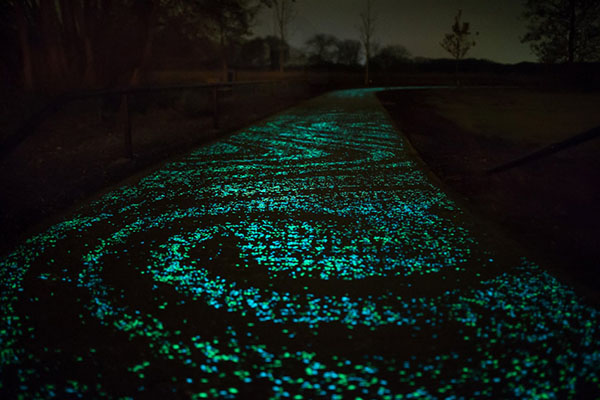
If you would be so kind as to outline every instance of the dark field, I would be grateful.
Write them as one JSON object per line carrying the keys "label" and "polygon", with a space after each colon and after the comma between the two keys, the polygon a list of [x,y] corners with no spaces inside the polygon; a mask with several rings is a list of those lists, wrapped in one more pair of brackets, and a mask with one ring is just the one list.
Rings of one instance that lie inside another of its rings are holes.
{"label": "dark field", "polygon": [[563,278],[577,285],[598,301],[600,262],[600,139],[592,140],[518,167],[491,175],[484,173],[489,169],[518,158],[544,146],[600,125],[600,94],[538,91],[519,89],[462,89],[456,90],[400,91],[381,92],[378,96],[400,128],[429,167],[448,187],[467,200],[469,207],[532,250],[536,256]]}

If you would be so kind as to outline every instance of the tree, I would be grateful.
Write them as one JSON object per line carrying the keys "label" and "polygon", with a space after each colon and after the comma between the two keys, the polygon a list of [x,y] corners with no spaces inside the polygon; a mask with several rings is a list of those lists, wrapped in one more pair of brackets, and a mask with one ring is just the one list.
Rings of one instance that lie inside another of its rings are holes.
{"label": "tree", "polygon": [[411,54],[404,46],[400,45],[389,45],[384,47],[373,57],[372,61],[373,65],[387,71],[397,69],[406,64],[411,62]]}
{"label": "tree", "polygon": [[336,59],[337,63],[349,66],[354,66],[359,64],[360,55],[361,49],[361,43],[356,40],[346,39],[348,40],[342,40],[337,42],[337,55]]}
{"label": "tree", "polygon": [[228,77],[228,69],[230,54],[232,46],[251,33],[251,27],[255,17],[261,5],[253,0],[203,0],[195,3],[199,4],[198,15],[200,22],[199,29],[204,29],[203,33],[213,39],[218,46],[222,70],[221,81],[227,81]]}
{"label": "tree", "polygon": [[361,24],[359,28],[361,41],[365,51],[365,85],[369,85],[370,81],[369,74],[369,66],[374,44],[373,40],[376,27],[376,19],[373,13],[372,4],[372,0],[366,0],[366,5],[364,11],[360,15]]}
{"label": "tree", "polygon": [[[267,61],[266,65],[270,67],[271,70],[280,70],[280,49],[281,45],[279,37],[271,35],[268,35],[262,39],[264,42],[267,52]],[[285,50],[284,59],[287,59],[288,55],[289,48],[286,44]]]}
{"label": "tree", "polygon": [[452,26],[452,32],[445,34],[444,38],[440,44],[443,48],[451,54],[455,60],[455,74],[457,85],[459,85],[458,74],[458,66],[461,59],[464,58],[468,51],[476,44],[475,41],[471,40],[470,24],[467,22],[461,22],[462,10],[459,10],[455,18],[454,23]]}
{"label": "tree", "polygon": [[290,24],[296,15],[293,5],[294,0],[268,0],[273,8],[273,14],[275,26],[279,39],[279,46],[278,50],[279,60],[279,69],[282,74],[284,69],[286,54],[289,53],[289,49],[287,45],[288,31]]}
{"label": "tree", "polygon": [[69,88],[105,86],[111,84],[126,84],[137,79],[147,61],[158,22],[165,9],[183,0],[133,0],[116,2],[109,0],[83,1],[69,0],[36,1],[23,0],[5,0],[2,11],[11,15],[14,24],[3,20],[3,24],[11,25],[17,39],[22,82],[25,88],[64,90]]}
{"label": "tree", "polygon": [[244,43],[241,47],[240,56],[240,60],[243,66],[255,68],[262,68],[270,65],[270,48],[268,40],[264,38],[254,38]]}
{"label": "tree", "polygon": [[249,32],[260,5],[269,4],[271,0],[31,0],[3,0],[0,4],[0,24],[1,42],[11,57],[4,57],[0,69],[11,69],[20,76],[23,87],[29,89],[61,91],[71,89],[133,85],[138,84],[154,58],[155,41],[160,41],[163,32],[169,29],[181,32],[181,37],[202,47],[202,53],[219,59],[223,70],[223,79],[227,78],[228,64],[233,52]]}
{"label": "tree", "polygon": [[524,17],[529,21],[527,34],[521,39],[523,43],[530,42],[533,53],[543,62],[566,62],[570,64],[574,62],[596,61],[600,59],[600,3],[596,0],[526,0],[525,5]]}
{"label": "tree", "polygon": [[313,65],[318,65],[331,64],[336,62],[337,45],[339,41],[335,36],[327,34],[316,34],[308,39],[306,43],[309,59],[309,63]]}

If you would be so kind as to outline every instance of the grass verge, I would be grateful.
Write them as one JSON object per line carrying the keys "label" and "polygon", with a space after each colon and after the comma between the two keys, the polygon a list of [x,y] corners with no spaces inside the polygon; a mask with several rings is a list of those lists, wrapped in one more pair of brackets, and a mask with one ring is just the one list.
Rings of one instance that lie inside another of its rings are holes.
{"label": "grass verge", "polygon": [[486,175],[486,170],[522,156],[538,148],[594,127],[600,125],[600,93],[553,92],[518,89],[475,89],[408,91],[392,91],[380,93],[379,98],[399,127],[435,174],[452,189],[467,200],[473,211],[485,218],[530,249],[535,258],[598,300],[600,285],[597,279],[600,268],[600,138],[567,149],[553,155],[498,174]]}

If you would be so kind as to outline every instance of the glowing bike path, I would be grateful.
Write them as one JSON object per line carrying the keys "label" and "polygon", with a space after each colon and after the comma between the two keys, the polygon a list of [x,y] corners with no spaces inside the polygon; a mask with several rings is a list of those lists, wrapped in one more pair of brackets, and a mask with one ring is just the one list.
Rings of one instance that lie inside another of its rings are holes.
{"label": "glowing bike path", "polygon": [[370,90],[334,92],[311,101],[168,164],[133,185],[122,187],[79,209],[77,214],[28,240],[0,261],[0,398],[253,398],[327,399],[492,398],[570,398],[600,394],[600,313],[553,277],[475,224],[420,168]]}

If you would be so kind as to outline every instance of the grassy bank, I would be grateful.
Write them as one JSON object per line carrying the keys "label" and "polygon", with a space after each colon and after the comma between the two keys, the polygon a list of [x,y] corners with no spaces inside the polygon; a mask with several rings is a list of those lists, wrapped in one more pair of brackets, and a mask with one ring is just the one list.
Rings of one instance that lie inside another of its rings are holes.
{"label": "grassy bank", "polygon": [[244,86],[218,93],[218,128],[214,122],[214,100],[211,90],[194,89],[129,96],[131,116],[133,158],[126,157],[124,141],[126,125],[119,117],[120,96],[107,96],[71,102],[46,117],[26,138],[0,160],[0,254],[38,225],[109,186],[168,158],[187,152],[196,147],[214,140],[266,116],[282,110],[314,95],[313,88],[305,83],[300,82],[293,84]]}
{"label": "grassy bank", "polygon": [[424,96],[422,99],[427,106],[434,109],[442,117],[454,123],[461,129],[473,134],[508,141],[515,144],[530,145],[540,145],[552,143],[600,125],[600,93],[534,91],[522,89],[487,89],[485,90],[461,90],[439,91],[434,95]]}
{"label": "grassy bank", "polygon": [[539,261],[553,268],[564,278],[575,282],[592,296],[598,297],[600,286],[596,278],[600,272],[600,171],[600,138],[564,150],[553,155],[501,173],[490,175],[484,173],[488,169],[520,157],[542,146],[561,140],[585,130],[600,125],[600,94],[559,91],[539,91],[519,89],[450,89],[421,91],[393,91],[380,94],[379,98],[429,167],[453,190],[468,201],[473,210],[530,249]]}

